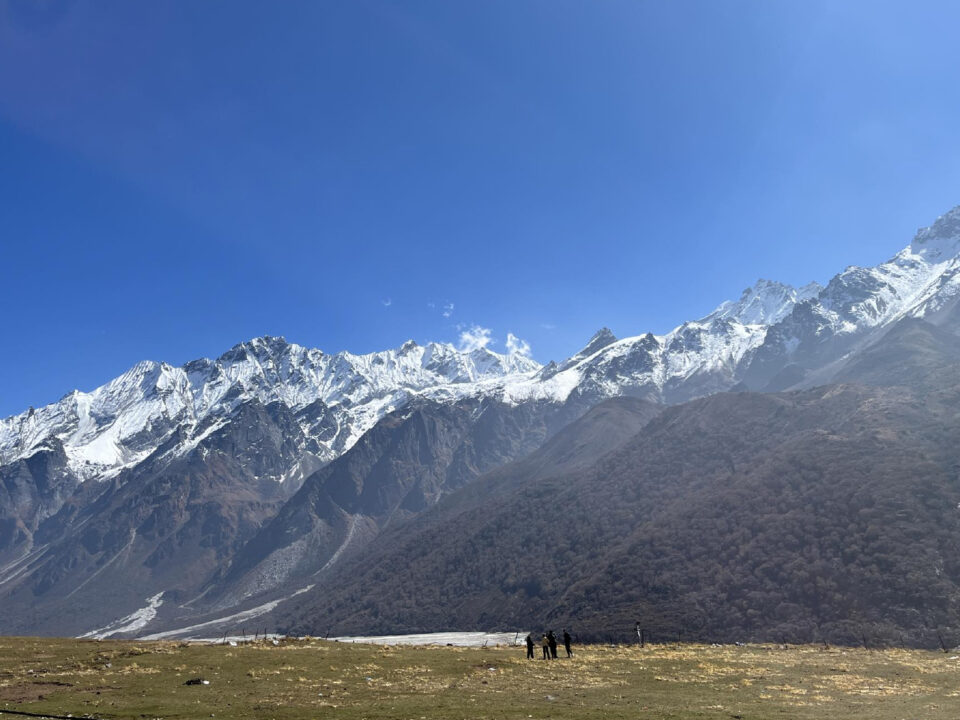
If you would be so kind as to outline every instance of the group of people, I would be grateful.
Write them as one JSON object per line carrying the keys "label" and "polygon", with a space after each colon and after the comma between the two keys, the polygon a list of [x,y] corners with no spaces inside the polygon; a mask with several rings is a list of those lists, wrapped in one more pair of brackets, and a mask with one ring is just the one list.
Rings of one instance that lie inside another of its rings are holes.
{"label": "group of people", "polygon": [[[552,629],[542,635],[541,642],[543,659],[557,659],[557,655],[558,640]],[[571,643],[572,639],[567,630],[563,628],[562,635],[562,641],[568,658],[572,657]],[[527,659],[534,659],[534,647],[535,643],[531,632],[525,638],[527,650]]]}

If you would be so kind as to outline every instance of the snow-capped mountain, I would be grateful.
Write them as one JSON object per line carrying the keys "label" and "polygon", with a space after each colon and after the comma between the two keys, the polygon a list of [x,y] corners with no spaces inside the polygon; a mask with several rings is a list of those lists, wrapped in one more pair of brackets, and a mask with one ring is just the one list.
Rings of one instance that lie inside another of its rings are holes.
{"label": "snow-capped mountain", "polygon": [[584,394],[599,399],[621,395],[641,395],[660,401],[675,402],[726,389],[738,381],[737,373],[743,364],[764,341],[768,330],[789,315],[796,305],[815,297],[823,288],[815,282],[798,289],[785,284],[761,279],[752,287],[744,290],[739,300],[725,302],[701,319],[684,323],[665,335],[644,334],[619,340],[606,328],[598,332],[582,351],[560,365],[550,364],[532,380],[515,380],[504,389],[504,396],[514,402],[544,396],[563,401],[572,393]]}
{"label": "snow-capped mountain", "polygon": [[[800,288],[762,279],[735,301],[723,302],[712,312],[660,336],[649,333],[618,340],[606,327],[597,333],[585,348],[562,363],[543,366],[520,353],[498,354],[484,348],[464,353],[448,344],[408,342],[397,349],[357,356],[348,352],[328,354],[267,336],[239,344],[215,360],[199,359],[180,367],[146,361],[90,393],[75,391],[54,404],[0,421],[0,466],[24,458],[53,443],[62,443],[69,467],[81,480],[108,477],[143,460],[179,429],[185,438],[176,451],[185,452],[223,424],[236,407],[253,398],[265,404],[279,400],[296,412],[306,435],[316,440],[314,452],[323,463],[340,455],[381,418],[417,397],[449,401],[485,395],[512,404],[533,400],[563,402],[573,393],[595,400],[626,394],[675,403],[730,388],[741,382],[751,389],[777,389],[797,382],[810,371],[840,359],[856,343],[904,316],[931,317],[952,305],[960,292],[960,210],[958,206],[918,232],[912,243],[888,261],[872,268],[848,267],[824,287],[814,282]],[[789,367],[788,380],[773,379]]]}
{"label": "snow-capped mountain", "polygon": [[814,282],[798,289],[765,279],[745,290],[739,300],[725,302],[703,318],[683,324],[664,335],[645,334],[618,340],[604,327],[581,352],[560,365],[550,364],[532,379],[515,379],[503,389],[505,398],[515,401],[541,396],[561,400],[576,392],[600,399],[629,393],[669,403],[680,402],[739,385],[755,390],[780,389],[802,384],[808,376],[826,382],[830,376],[815,377],[815,371],[842,360],[852,349],[871,340],[904,316],[932,319],[954,306],[960,293],[960,205],[936,220],[932,226],[919,230],[912,243],[886,262],[871,268],[849,267],[824,286]]}
{"label": "snow-capped mountain", "polygon": [[851,351],[876,337],[892,324],[905,317],[925,318],[937,321],[938,316],[955,305],[960,287],[960,207],[955,207],[929,227],[919,230],[911,243],[885,263],[867,268],[852,266],[835,276],[816,296],[798,304],[778,322],[772,325],[748,365],[741,370],[740,376],[749,387],[756,389],[780,389],[794,384],[803,377],[843,359]]}
{"label": "snow-capped mountain", "polygon": [[57,403],[0,421],[0,466],[29,456],[49,443],[62,443],[69,466],[81,480],[108,477],[145,459],[179,429],[185,438],[175,450],[184,453],[227,421],[233,409],[254,398],[265,405],[278,400],[299,413],[304,432],[318,440],[317,453],[323,461],[338,456],[387,413],[419,395],[451,399],[473,394],[486,382],[530,374],[540,368],[538,363],[520,354],[498,354],[483,348],[464,353],[448,344],[431,343],[423,347],[410,340],[398,349],[361,355],[346,352],[331,354],[286,342],[283,338],[264,337],[241,343],[214,360],[199,359],[178,367],[159,362],[143,361],[119,377],[89,393],[73,391]]}
{"label": "snow-capped mountain", "polygon": [[[782,390],[857,378],[855,361],[904,318],[922,318],[960,336],[960,206],[917,233],[912,243],[886,262],[870,268],[849,267],[822,286],[814,283],[798,288],[765,279],[709,313],[661,335],[645,334],[619,339],[605,327],[568,360],[543,366],[520,353],[462,352],[448,344],[407,342],[397,349],[363,355],[329,354],[267,336],[239,344],[214,360],[200,358],[180,367],[146,361],[90,393],[75,391],[53,404],[0,421],[0,597],[7,612],[3,632],[47,632],[53,622],[58,633],[127,626],[130,613],[147,612],[151,630],[201,618],[204,626],[248,612],[254,603],[270,607],[321,577],[342,558],[369,543],[384,528],[419,514],[488,471],[529,453],[605,399],[624,395],[670,404],[731,389]],[[98,620],[85,626],[74,616],[79,606]],[[121,597],[116,607],[102,607],[103,597]]]}

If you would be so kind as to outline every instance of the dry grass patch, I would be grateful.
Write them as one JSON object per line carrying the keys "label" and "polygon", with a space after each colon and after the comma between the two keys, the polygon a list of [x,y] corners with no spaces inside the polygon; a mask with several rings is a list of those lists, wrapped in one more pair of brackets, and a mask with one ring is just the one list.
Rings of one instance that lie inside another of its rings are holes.
{"label": "dry grass patch", "polygon": [[[901,650],[875,651],[814,647],[718,647],[697,645],[632,647],[581,646],[572,659],[526,661],[523,648],[388,647],[341,644],[312,640],[227,646],[159,643],[0,638],[0,708],[113,718],[142,717],[187,719],[217,717],[288,720],[319,717],[358,718],[713,718],[860,718],[874,720],[960,717],[960,661],[940,653]],[[184,686],[193,677],[208,679],[210,685]]]}

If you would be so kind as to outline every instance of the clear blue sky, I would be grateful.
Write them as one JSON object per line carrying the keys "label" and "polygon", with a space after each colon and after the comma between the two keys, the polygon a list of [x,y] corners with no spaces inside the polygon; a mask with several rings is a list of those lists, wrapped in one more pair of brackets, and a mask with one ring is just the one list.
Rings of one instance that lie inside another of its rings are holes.
{"label": "clear blue sky", "polygon": [[567,357],[603,324],[621,336],[665,329],[705,313],[762,276],[798,284],[827,278],[847,265],[880,262],[909,241],[914,230],[960,202],[960,2],[676,1],[239,2],[171,2],[0,0],[0,291],[3,304],[0,364],[0,416],[53,401],[74,387],[89,391],[143,358],[180,362],[218,354],[240,340],[269,333],[324,350],[364,352],[396,346],[408,339],[457,341],[462,326],[488,327],[502,351],[508,331],[527,341],[539,361]]}

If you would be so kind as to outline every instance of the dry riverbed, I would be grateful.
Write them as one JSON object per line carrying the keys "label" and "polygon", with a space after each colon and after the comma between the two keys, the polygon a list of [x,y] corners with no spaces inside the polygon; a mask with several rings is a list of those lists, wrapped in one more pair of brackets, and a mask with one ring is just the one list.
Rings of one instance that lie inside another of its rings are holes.
{"label": "dry riverbed", "polygon": [[[527,661],[524,648],[482,648],[383,646],[299,640],[231,646],[169,642],[97,641],[38,638],[0,638],[0,710],[104,718],[410,718],[417,720],[460,718],[729,718],[767,720],[771,718],[922,719],[960,717],[960,657],[942,652],[775,646],[716,647],[696,645],[632,647],[577,647],[574,659]],[[210,684],[185,685],[197,677]]]}

